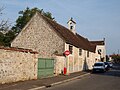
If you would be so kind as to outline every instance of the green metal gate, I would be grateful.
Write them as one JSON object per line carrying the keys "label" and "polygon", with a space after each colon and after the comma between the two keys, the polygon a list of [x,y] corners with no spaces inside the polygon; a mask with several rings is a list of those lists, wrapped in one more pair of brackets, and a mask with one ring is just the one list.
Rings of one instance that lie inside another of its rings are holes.
{"label": "green metal gate", "polygon": [[38,78],[48,77],[49,76],[53,76],[54,74],[54,59],[43,58],[39,58],[38,61]]}

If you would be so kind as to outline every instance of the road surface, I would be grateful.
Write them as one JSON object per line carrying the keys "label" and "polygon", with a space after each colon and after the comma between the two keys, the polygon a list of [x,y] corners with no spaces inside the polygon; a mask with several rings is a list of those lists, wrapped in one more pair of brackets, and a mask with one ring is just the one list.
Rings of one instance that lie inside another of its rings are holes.
{"label": "road surface", "polygon": [[91,74],[88,76],[87,76],[80,78],[76,79],[76,80],[65,83],[58,85],[54,86],[44,89],[45,90],[120,90],[120,65],[116,65],[113,67],[114,68],[104,73],[99,73]]}

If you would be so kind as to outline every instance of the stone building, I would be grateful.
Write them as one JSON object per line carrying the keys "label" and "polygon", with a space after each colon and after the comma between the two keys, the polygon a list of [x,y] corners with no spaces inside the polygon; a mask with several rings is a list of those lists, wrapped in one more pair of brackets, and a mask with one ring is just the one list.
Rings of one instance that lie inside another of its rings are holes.
{"label": "stone building", "polygon": [[[59,74],[62,72],[64,67],[67,67],[67,73],[71,73],[92,68],[92,66],[95,62],[96,45],[95,44],[91,44],[89,40],[76,33],[75,26],[76,26],[76,22],[71,18],[67,23],[68,23],[68,28],[65,27],[59,24],[55,21],[51,20],[37,12],[31,19],[27,24],[22,30],[19,34],[13,41],[11,44],[12,47],[26,48],[38,51],[39,55],[37,56],[39,57],[38,60],[38,67],[40,64],[40,68],[43,64],[40,63],[49,63],[48,62],[50,58],[51,61],[48,66],[51,64],[53,65],[53,63],[54,63],[54,68],[50,69],[51,70],[46,69],[47,67],[47,66],[43,66],[44,68],[44,70],[42,70],[38,68],[38,70],[41,76],[46,76],[50,75],[51,73],[47,73],[51,71],[52,71],[52,73]],[[65,50],[69,50],[70,52],[70,56],[69,54],[66,58],[63,54]],[[54,62],[52,61],[53,60],[54,60]],[[47,58],[47,62],[46,60]],[[45,59],[45,62],[44,61]],[[44,75],[43,74],[44,72]]]}

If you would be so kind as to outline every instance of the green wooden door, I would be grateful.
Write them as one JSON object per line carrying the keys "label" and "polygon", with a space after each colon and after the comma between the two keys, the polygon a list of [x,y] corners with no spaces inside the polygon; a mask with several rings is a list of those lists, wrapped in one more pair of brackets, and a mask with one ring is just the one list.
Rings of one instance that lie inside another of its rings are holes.
{"label": "green wooden door", "polygon": [[53,76],[54,74],[54,59],[40,58],[38,60],[38,78],[48,77],[49,76]]}

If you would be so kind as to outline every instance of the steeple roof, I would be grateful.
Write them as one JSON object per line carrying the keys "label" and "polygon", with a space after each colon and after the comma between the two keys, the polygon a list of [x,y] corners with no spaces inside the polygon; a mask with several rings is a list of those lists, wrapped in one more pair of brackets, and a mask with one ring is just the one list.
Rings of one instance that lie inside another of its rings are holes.
{"label": "steeple roof", "polygon": [[71,20],[75,25],[77,23],[73,20],[72,16],[69,21],[67,22],[68,24]]}

